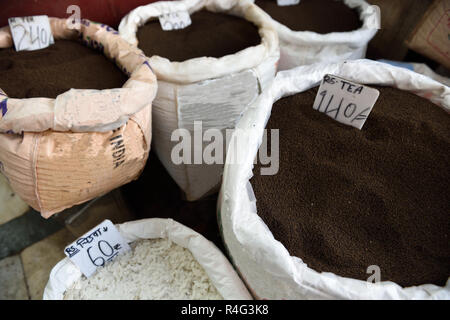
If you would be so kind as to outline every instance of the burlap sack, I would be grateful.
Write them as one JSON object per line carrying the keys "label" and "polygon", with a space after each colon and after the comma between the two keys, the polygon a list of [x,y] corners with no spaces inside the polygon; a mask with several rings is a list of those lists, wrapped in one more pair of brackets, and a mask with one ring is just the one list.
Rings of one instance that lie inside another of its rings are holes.
{"label": "burlap sack", "polygon": [[333,63],[346,60],[355,59],[360,59],[365,57],[368,43],[375,35],[380,26],[380,12],[363,0],[342,0],[348,7],[359,11],[359,14],[362,25],[360,29],[349,32],[334,32],[326,34],[321,34],[309,31],[294,31],[270,17],[267,13],[266,14],[271,24],[278,34],[280,43],[280,55],[279,70],[287,70],[301,65],[305,65],[322,62],[325,63]]}
{"label": "burlap sack", "polygon": [[449,18],[450,12],[450,0],[435,0],[416,27],[410,36],[407,41],[407,46],[411,49],[428,57],[440,63],[450,70],[450,40],[449,36],[450,30]]}
{"label": "burlap sack", "polygon": [[264,129],[269,118],[273,103],[283,97],[305,91],[320,84],[325,74],[333,74],[359,83],[388,86],[412,92],[435,103],[439,107],[450,112],[450,88],[425,76],[406,69],[368,60],[357,60],[340,63],[330,64],[317,64],[299,67],[278,73],[271,87],[260,96],[257,107],[251,108],[239,122],[233,135],[238,143],[238,148],[229,150],[223,174],[223,181],[218,203],[218,218],[223,238],[230,257],[252,294],[259,299],[450,299],[450,277],[445,287],[428,284],[405,288],[391,281],[383,281],[375,283],[339,276],[330,272],[318,272],[311,268],[299,257],[291,256],[285,246],[275,238],[267,226],[257,213],[256,199],[250,182],[255,157],[263,140]]}
{"label": "burlap sack", "polygon": [[185,10],[191,13],[204,9],[214,12],[220,12],[245,18],[257,25],[262,40],[261,44],[221,58],[201,57],[187,60],[183,62],[172,62],[161,56],[150,56],[150,62],[154,71],[158,78],[158,92],[153,105],[153,146],[159,158],[172,177],[185,193],[187,200],[196,200],[220,186],[223,163],[217,164],[185,164],[175,165],[171,158],[171,153],[177,142],[171,141],[171,134],[176,129],[186,129],[194,138],[194,121],[202,121],[202,132],[212,128],[222,130],[224,137],[226,129],[232,129],[245,110],[249,107],[274,78],[279,57],[278,39],[275,31],[268,26],[267,19],[261,9],[247,1],[225,0],[185,0],[181,1],[161,1],[137,8],[124,17],[119,26],[120,35],[132,44],[137,45],[136,30],[150,19],[157,19],[163,13]]}
{"label": "burlap sack", "polygon": [[[102,46],[105,56],[116,61],[117,65],[131,77],[121,88],[102,90],[80,90],[72,89],[60,95],[55,99],[43,98],[20,99],[8,98],[6,93],[0,90],[0,104],[2,111],[0,119],[0,170],[8,179],[15,192],[26,202],[46,218],[59,211],[94,198],[136,178],[142,169],[147,159],[151,140],[151,103],[157,90],[156,79],[147,60],[141,51],[129,45],[110,27],[85,20],[76,28],[65,19],[49,18],[54,39],[70,39],[76,41],[79,37],[87,46]],[[12,42],[9,27],[0,29],[0,48],[12,47]]]}

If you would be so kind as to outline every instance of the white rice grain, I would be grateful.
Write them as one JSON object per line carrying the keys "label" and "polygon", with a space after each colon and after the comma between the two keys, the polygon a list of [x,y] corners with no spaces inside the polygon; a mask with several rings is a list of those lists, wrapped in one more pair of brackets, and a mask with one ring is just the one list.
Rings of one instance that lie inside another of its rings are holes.
{"label": "white rice grain", "polygon": [[205,271],[194,258],[190,251],[165,239],[154,239],[152,240],[142,240],[131,244],[132,250],[123,255],[118,257],[112,262],[101,268],[90,278],[83,277],[66,291],[64,299],[69,300],[187,300],[219,300],[223,299],[211,282]]}

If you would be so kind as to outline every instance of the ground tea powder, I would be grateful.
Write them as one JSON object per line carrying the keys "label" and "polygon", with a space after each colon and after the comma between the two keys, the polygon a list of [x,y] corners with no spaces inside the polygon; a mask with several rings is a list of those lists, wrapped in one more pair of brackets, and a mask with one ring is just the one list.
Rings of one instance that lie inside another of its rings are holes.
{"label": "ground tea powder", "polygon": [[360,28],[362,24],[357,11],[350,8],[341,1],[331,0],[301,0],[299,4],[290,6],[278,6],[276,0],[256,0],[255,4],[264,10],[274,19],[294,31],[311,31],[322,34],[334,32],[346,32],[355,30]]}
{"label": "ground tea powder", "polygon": [[254,168],[254,176],[251,181],[257,201],[257,211],[273,233],[275,238],[283,243],[291,254],[301,258],[310,267],[318,271],[331,272],[341,276],[365,280],[370,276],[366,271],[371,264],[381,268],[381,281],[393,281],[405,287],[430,283],[444,286],[450,274],[450,169],[450,128],[449,115],[441,108],[422,98],[410,93],[387,87],[376,87],[380,92],[380,96],[362,130],[341,124],[312,108],[317,88],[282,99],[275,103],[267,127],[273,129],[280,129],[280,170],[275,176],[260,176],[259,165]]}
{"label": "ground tea powder", "polygon": [[261,42],[257,27],[252,23],[242,18],[222,13],[215,13],[203,10],[191,14],[192,24],[183,29],[168,31],[163,31],[158,20],[153,20],[138,29],[137,36],[139,42],[138,46],[149,57],[156,55],[169,59],[171,61],[184,61],[192,58],[203,57],[212,57],[219,58],[227,55],[236,53],[249,47],[259,45]]}
{"label": "ground tea powder", "polygon": [[33,51],[24,51],[16,52],[14,48],[0,49],[0,87],[10,98],[26,98],[39,97],[54,98],[58,95],[72,88],[79,89],[98,89],[121,88],[128,77],[113,63],[99,51],[87,47],[77,41],[63,40],[56,40],[54,44],[44,49]]}

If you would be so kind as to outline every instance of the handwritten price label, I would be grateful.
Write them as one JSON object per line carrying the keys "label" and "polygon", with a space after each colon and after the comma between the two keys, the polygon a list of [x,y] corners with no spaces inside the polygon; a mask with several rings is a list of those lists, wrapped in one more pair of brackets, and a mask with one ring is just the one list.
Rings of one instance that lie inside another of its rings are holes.
{"label": "handwritten price label", "polygon": [[120,254],[131,250],[128,244],[123,238],[110,220],[106,220],[85,234],[81,237],[65,248],[64,252],[80,269],[87,278],[94,274],[97,268],[103,266]]}
{"label": "handwritten price label", "polygon": [[378,90],[359,84],[350,81],[333,75],[328,74],[324,76],[312,109],[322,112],[340,122],[344,124],[352,126],[361,129],[370,113],[380,94]]}
{"label": "handwritten price label", "polygon": [[54,39],[50,27],[48,16],[44,15],[39,16],[21,17],[8,18],[8,20],[12,36],[16,51],[30,51],[45,48],[54,43]]}
{"label": "handwritten price label", "polygon": [[296,5],[300,3],[300,0],[277,0],[277,5],[280,6],[289,6]]}
{"label": "handwritten price label", "polygon": [[165,31],[175,30],[182,29],[190,25],[191,23],[191,19],[189,13],[186,11],[180,11],[176,12],[172,12],[164,14],[158,17],[162,28]]}

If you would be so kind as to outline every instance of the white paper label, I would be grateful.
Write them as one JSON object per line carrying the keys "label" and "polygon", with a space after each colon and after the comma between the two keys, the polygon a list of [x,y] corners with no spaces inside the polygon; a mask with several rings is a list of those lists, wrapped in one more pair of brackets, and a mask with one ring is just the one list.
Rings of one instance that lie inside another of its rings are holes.
{"label": "white paper label", "polygon": [[110,220],[105,220],[99,225],[92,229],[81,237],[65,248],[65,254],[69,257],[71,261],[75,263],[86,277],[89,277],[94,274],[97,268],[104,265],[119,255],[130,250],[128,243],[123,238]]}
{"label": "white paper label", "polygon": [[300,3],[300,0],[277,0],[277,5],[280,6],[289,6],[296,5]]}
{"label": "white paper label", "polygon": [[44,15],[38,15],[40,16],[20,17],[9,18],[8,20],[12,36],[16,51],[31,51],[45,48],[54,43],[54,40],[50,26],[48,16]]}
{"label": "white paper label", "polygon": [[189,13],[186,11],[180,11],[176,12],[172,12],[161,15],[159,18],[160,23],[163,30],[166,31],[182,29],[190,25],[191,21]]}
{"label": "white paper label", "polygon": [[359,84],[353,82],[327,73],[324,77],[318,91],[313,107],[313,109],[320,111],[340,122],[360,129],[362,128],[373,107],[379,96],[379,91],[375,89]]}

